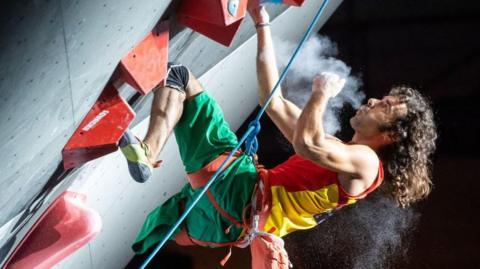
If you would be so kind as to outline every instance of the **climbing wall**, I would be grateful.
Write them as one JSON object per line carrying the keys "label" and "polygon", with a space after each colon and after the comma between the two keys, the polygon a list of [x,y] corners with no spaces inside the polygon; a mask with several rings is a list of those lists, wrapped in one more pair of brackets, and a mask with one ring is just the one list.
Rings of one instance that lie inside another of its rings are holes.
{"label": "climbing wall", "polygon": [[[40,190],[60,162],[62,148],[84,116],[96,100],[121,57],[148,33],[166,11],[174,9],[180,3],[167,1],[127,1],[45,1],[10,3],[5,7],[0,42],[0,88],[2,93],[0,101],[0,133],[4,143],[0,144],[3,160],[0,164],[0,252],[0,264],[19,239],[8,242],[9,236],[22,212],[32,196]],[[129,247],[148,212],[176,192],[186,182],[173,137],[167,144],[160,158],[165,161],[165,165],[156,171],[152,180],[142,185],[130,180],[124,158],[117,152],[88,163],[68,176],[48,197],[40,212],[58,195],[69,188],[87,195],[87,205],[99,213],[103,222],[102,229],[96,239],[60,263],[55,268],[122,268],[133,255]],[[208,38],[182,26],[173,18],[171,29],[169,59],[187,64],[221,105],[232,128],[237,129],[256,105],[256,82],[254,65],[255,49],[254,29],[249,18],[242,24],[230,47],[223,46]],[[291,40],[300,38],[322,1],[306,1],[303,8],[269,7],[274,35]],[[137,114],[132,126],[135,133],[141,137],[146,132],[151,95],[141,99],[134,108]],[[341,1],[331,1],[318,26],[325,22]],[[127,100],[136,92],[125,84],[119,91]],[[26,222],[24,230],[32,224]]]}
{"label": "climbing wall", "polygon": [[0,120],[2,142],[0,148],[2,155],[0,182],[0,225],[4,224],[21,211],[28,201],[45,183],[61,160],[61,150],[78,124],[96,100],[119,60],[127,51],[153,27],[168,6],[170,1],[127,1],[84,1],[64,0],[60,1],[15,1],[2,5],[2,20],[0,46],[0,87],[1,91]]}
{"label": "climbing wall", "polygon": [[[2,4],[0,32],[0,127],[2,161],[0,165],[0,228],[24,210],[32,196],[38,192],[47,181],[61,160],[61,150],[79,123],[98,97],[121,58],[147,34],[169,8],[173,10],[181,3],[162,0],[120,1],[68,0],[54,1],[40,0],[36,1],[11,1]],[[188,64],[196,74],[203,74],[254,34],[253,29],[244,27],[230,47],[225,47],[173,21],[171,26],[170,59]],[[122,93],[127,98],[136,93],[127,87]],[[273,9],[273,17],[286,8],[280,6]],[[136,122],[143,120],[148,113],[144,112],[136,116]],[[149,96],[142,101],[148,103],[151,97]],[[0,246],[4,243],[0,232]]]}

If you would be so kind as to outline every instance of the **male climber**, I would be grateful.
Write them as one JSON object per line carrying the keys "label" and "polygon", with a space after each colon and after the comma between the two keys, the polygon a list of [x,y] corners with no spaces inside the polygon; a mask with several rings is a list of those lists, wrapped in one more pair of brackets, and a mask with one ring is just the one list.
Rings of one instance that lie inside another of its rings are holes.
{"label": "male climber", "polygon": [[[239,152],[187,217],[182,227],[176,230],[173,238],[180,245],[225,246],[243,246],[250,243],[252,247],[252,268],[288,268],[289,262],[280,238],[293,231],[312,228],[317,224],[315,216],[357,202],[382,184],[382,190],[397,202],[398,206],[405,207],[427,196],[430,190],[429,158],[435,147],[436,132],[431,109],[427,101],[416,90],[406,87],[395,87],[381,99],[371,99],[360,107],[350,122],[355,134],[349,142],[345,143],[325,134],[322,120],[328,100],[341,90],[345,81],[334,74],[324,74],[313,77],[311,98],[302,110],[283,97],[280,90],[276,93],[267,109],[268,115],[294,147],[295,154],[282,164],[268,170],[256,166],[251,157]],[[139,142],[128,132],[122,139],[121,147],[127,158],[131,174],[135,180],[143,182],[149,178],[157,157],[171,132],[174,131],[189,183],[178,193],[150,213],[132,247],[137,254],[143,253],[162,239],[178,218],[184,208],[188,206],[224,158],[237,144],[237,138],[225,121],[221,109],[185,66],[170,64],[166,86],[157,89],[154,93],[149,129],[145,138]],[[264,8],[252,7],[249,11],[255,23],[258,37],[257,57],[258,89],[259,102],[262,106],[279,77],[269,25],[269,17]]]}

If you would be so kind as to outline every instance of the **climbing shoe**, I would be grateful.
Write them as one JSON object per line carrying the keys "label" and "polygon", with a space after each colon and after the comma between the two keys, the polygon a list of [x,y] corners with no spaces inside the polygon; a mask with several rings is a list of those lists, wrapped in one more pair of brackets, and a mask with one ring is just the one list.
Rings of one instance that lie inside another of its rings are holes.
{"label": "climbing shoe", "polygon": [[121,138],[119,142],[119,146],[124,156],[126,157],[129,170],[131,177],[136,181],[140,183],[146,182],[152,175],[154,165],[150,162],[148,158],[149,150],[147,145],[135,137],[131,131],[128,129]]}

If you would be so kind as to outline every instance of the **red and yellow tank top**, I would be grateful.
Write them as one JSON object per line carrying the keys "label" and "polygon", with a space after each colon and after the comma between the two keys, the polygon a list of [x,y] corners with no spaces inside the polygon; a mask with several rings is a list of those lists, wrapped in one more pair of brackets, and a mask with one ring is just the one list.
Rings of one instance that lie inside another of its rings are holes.
{"label": "red and yellow tank top", "polygon": [[380,161],[379,170],[377,177],[371,186],[365,191],[359,195],[354,196],[350,195],[343,189],[338,180],[338,173],[326,169],[298,155],[292,155],[288,160],[272,169],[268,170],[268,182],[266,185],[271,192],[271,203],[269,212],[266,216],[264,230],[278,236],[283,236],[296,230],[308,229],[316,226],[315,216],[328,211],[347,205],[353,204],[358,200],[363,198],[379,186],[383,180],[383,167]]}

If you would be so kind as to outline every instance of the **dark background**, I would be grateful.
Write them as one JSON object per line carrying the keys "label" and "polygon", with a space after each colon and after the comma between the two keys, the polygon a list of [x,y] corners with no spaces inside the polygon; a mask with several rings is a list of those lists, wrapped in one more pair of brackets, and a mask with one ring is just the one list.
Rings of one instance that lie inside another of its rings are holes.
{"label": "dark background", "polygon": [[[416,88],[431,98],[434,107],[439,133],[438,148],[435,154],[433,176],[434,188],[428,199],[407,210],[399,209],[375,194],[351,207],[342,210],[314,229],[289,235],[286,239],[288,252],[296,268],[480,268],[480,236],[477,228],[480,224],[477,217],[479,203],[477,194],[480,183],[477,173],[480,163],[480,143],[477,139],[478,135],[480,72],[479,30],[480,26],[480,6],[477,1],[411,0],[346,0],[321,30],[321,35],[326,35],[338,44],[339,53],[338,57],[352,67],[354,73],[361,76],[367,97],[380,97],[387,92],[392,85],[406,84]],[[260,137],[260,161],[268,167],[274,166],[287,158],[290,151],[289,147],[269,120],[264,118]],[[233,259],[226,268],[247,268],[248,252],[234,251]],[[343,112],[343,129],[339,136],[348,141],[352,133],[347,121],[353,114],[353,109],[346,107]],[[226,251],[216,251],[218,258],[211,257],[213,267]],[[190,252],[202,256],[207,254],[198,249]],[[168,266],[163,251],[162,268]],[[244,126],[238,133],[243,134]]]}
{"label": "dark background", "polygon": [[[434,158],[434,188],[428,199],[407,210],[400,210],[375,195],[351,208],[338,213],[314,230],[293,234],[286,239],[289,253],[296,268],[480,268],[480,237],[477,214],[480,207],[478,192],[480,182],[477,172],[480,165],[480,143],[478,139],[480,72],[480,5],[475,1],[444,1],[438,0],[406,1],[364,0],[358,1],[346,0],[319,32],[337,42],[339,53],[338,57],[352,67],[353,72],[361,76],[367,97],[381,97],[392,85],[405,84],[415,87],[430,98],[434,107],[439,133],[438,148]],[[281,135],[266,120],[260,137],[262,162],[271,166],[285,159],[285,148],[267,138]],[[343,128],[339,136],[348,140],[353,132],[348,125],[348,120],[353,114],[353,109],[346,107],[343,114]]]}
{"label": "dark background", "polygon": [[[433,103],[439,131],[438,149],[434,157],[434,188],[429,198],[408,211],[400,211],[385,203],[375,204],[377,196],[339,213],[314,230],[290,236],[286,242],[290,243],[289,252],[297,268],[477,268],[480,264],[480,236],[477,217],[479,206],[477,190],[480,184],[477,172],[480,165],[480,143],[478,137],[480,74],[480,6],[477,1],[404,1],[366,0],[358,1],[346,0],[321,30],[321,35],[326,35],[338,44],[339,53],[338,57],[351,66],[354,72],[361,75],[367,97],[381,97],[392,85],[406,84],[417,88],[430,97]],[[265,163],[276,163],[280,157],[278,146],[264,142],[261,147]],[[347,124],[352,111],[346,107],[344,115],[345,128],[340,136],[347,140],[351,134]],[[383,234],[396,239],[377,239],[374,234]],[[372,220],[366,221],[358,215],[363,213]],[[367,254],[373,248],[379,251]],[[397,229],[397,234],[390,229]]]}

